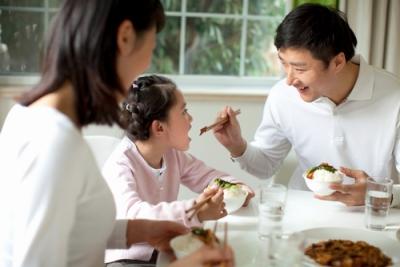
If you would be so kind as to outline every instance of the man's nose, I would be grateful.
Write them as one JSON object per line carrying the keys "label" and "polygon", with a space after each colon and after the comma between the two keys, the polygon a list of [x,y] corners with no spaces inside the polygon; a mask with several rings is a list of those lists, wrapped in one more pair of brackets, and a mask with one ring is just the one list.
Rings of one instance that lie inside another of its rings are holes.
{"label": "man's nose", "polygon": [[292,86],[295,79],[294,74],[293,76],[293,72],[291,68],[288,68],[286,72],[287,76],[286,80],[287,84],[291,86],[291,84]]}

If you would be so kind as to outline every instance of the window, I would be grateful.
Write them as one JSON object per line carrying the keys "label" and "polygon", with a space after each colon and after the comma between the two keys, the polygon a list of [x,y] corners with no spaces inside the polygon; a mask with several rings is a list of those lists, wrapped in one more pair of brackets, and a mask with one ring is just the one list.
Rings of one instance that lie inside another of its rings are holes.
{"label": "window", "polygon": [[[287,0],[162,0],[167,16],[166,28],[158,35],[158,43],[153,59],[153,63],[149,72],[154,72],[171,75],[175,78],[191,81],[195,80],[203,83],[209,81],[214,84],[219,81],[232,83],[239,82],[260,81],[265,87],[265,80],[276,80],[281,73],[280,67],[273,42],[275,30],[287,11]],[[20,81],[22,76],[38,75],[39,65],[39,52],[42,46],[44,34],[47,30],[50,20],[57,10],[60,0],[0,0],[0,76],[15,77]]]}

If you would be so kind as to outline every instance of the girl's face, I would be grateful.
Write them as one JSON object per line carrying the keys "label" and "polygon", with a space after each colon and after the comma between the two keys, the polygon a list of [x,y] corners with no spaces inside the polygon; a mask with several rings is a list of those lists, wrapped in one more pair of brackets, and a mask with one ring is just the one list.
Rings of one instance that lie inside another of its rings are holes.
{"label": "girl's face", "polygon": [[191,128],[192,116],[188,112],[185,100],[182,94],[179,90],[175,91],[176,102],[174,106],[169,110],[167,122],[165,124],[166,133],[165,136],[170,147],[176,149],[180,151],[185,151],[189,149],[191,139],[188,134]]}

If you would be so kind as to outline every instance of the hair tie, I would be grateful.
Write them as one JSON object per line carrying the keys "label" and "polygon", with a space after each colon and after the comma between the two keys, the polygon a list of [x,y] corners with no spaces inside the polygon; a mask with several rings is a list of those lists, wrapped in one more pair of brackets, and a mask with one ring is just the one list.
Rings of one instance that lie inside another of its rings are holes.
{"label": "hair tie", "polygon": [[125,107],[126,110],[132,113],[133,109],[133,105],[128,103],[127,103]]}

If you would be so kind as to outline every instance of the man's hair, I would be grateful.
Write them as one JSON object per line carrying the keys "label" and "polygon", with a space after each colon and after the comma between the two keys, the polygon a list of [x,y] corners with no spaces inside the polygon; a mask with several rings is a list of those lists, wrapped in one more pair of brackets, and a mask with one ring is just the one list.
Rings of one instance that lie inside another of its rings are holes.
{"label": "man's hair", "polygon": [[324,62],[327,67],[332,58],[341,52],[343,52],[347,61],[351,59],[354,55],[354,51],[357,44],[356,36],[348,24],[344,13],[332,8],[316,4],[303,4],[293,10],[286,16],[277,29],[274,43],[277,49],[284,49],[288,48],[303,49],[309,50],[313,57]]}
{"label": "man's hair", "polygon": [[130,20],[138,37],[155,27],[159,31],[164,27],[165,17],[163,6],[159,0],[64,0],[54,20],[45,45],[41,80],[37,86],[22,96],[19,102],[23,105],[27,106],[43,96],[56,91],[67,81],[71,83],[75,96],[75,109],[80,127],[93,123],[110,125],[115,122],[119,123],[119,116],[120,108],[117,98],[117,92],[123,94],[128,88],[123,88],[116,69],[116,61],[118,49],[117,42],[118,28],[124,20]]}

